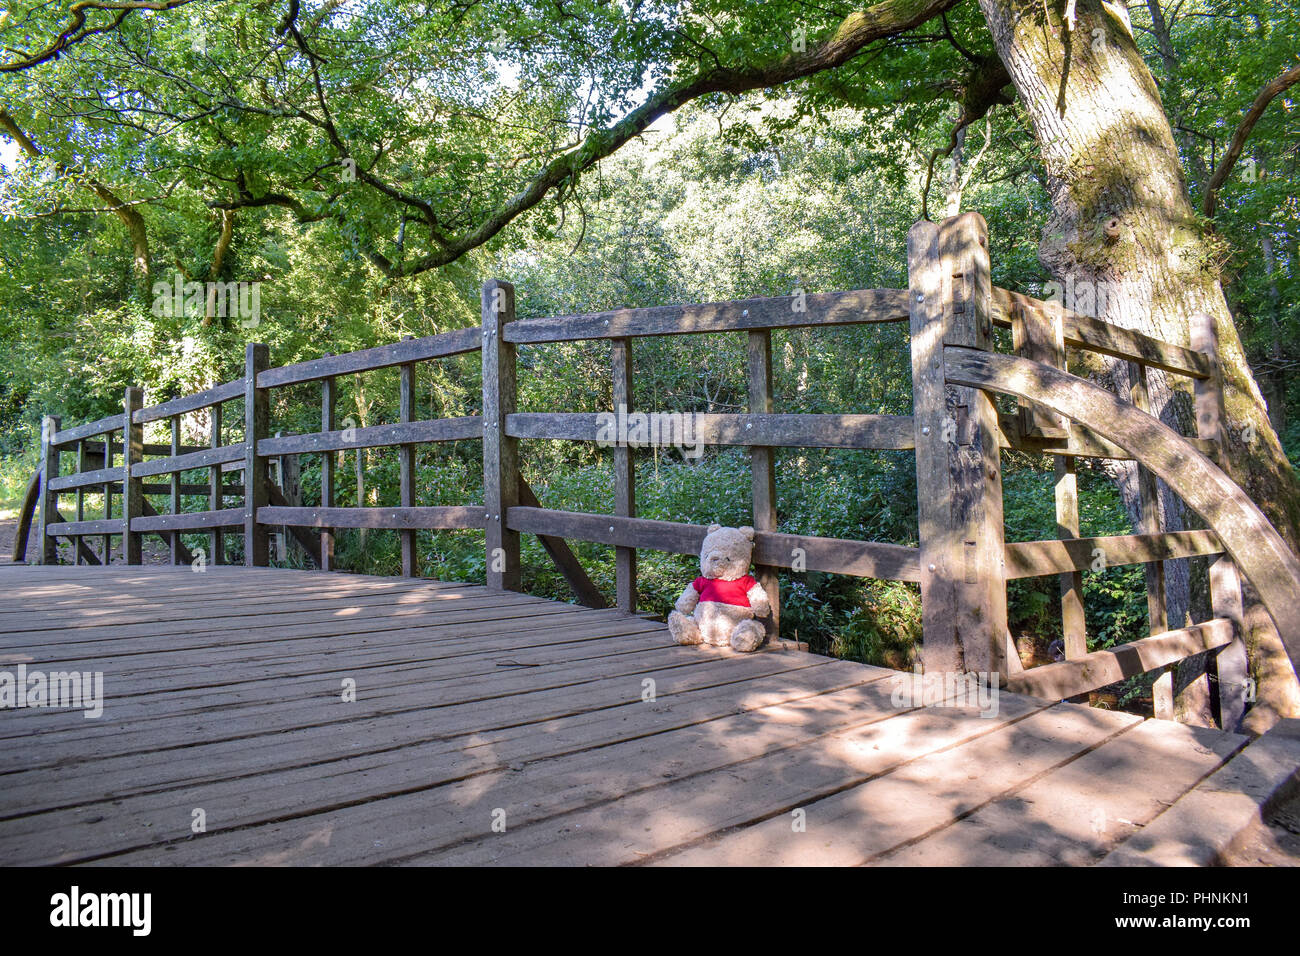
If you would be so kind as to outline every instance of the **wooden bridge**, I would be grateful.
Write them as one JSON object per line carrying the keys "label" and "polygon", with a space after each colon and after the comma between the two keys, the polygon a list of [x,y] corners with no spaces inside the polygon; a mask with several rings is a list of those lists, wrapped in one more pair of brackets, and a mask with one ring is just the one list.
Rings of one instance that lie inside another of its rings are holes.
{"label": "wooden bridge", "polygon": [[[1222,390],[1210,320],[1191,318],[1192,349],[1162,342],[990,285],[984,220],[972,213],[940,224],[918,223],[909,237],[910,287],[517,321],[508,283],[484,286],[482,327],[272,369],[265,346],[248,346],[245,378],[147,408],[133,387],[120,415],[72,428],[47,418],[41,467],[24,514],[39,510],[38,565],[0,567],[0,700],[17,672],[102,677],[102,716],[50,700],[7,701],[0,720],[0,851],[16,863],[971,863],[1212,862],[1238,822],[1289,786],[1300,763],[1300,737],[1288,721],[1256,741],[1235,732],[1247,699],[1247,578],[1294,664],[1300,655],[1300,564],[1261,513],[1212,460],[1221,450]],[[516,348],[539,342],[610,339],[613,407],[633,407],[632,342],[643,335],[732,332],[748,334],[750,412],[694,416],[704,442],[751,449],[757,573],[774,600],[766,653],[671,647],[663,625],[636,614],[636,550],[697,551],[705,526],[636,518],[631,447],[615,446],[616,514],[579,514],[544,508],[519,471],[518,442],[536,439],[600,440],[599,416],[516,411]],[[892,448],[915,451],[920,515],[918,547],[784,534],[776,528],[774,447]],[[920,582],[926,678],[809,655],[780,643],[778,569],[805,569]],[[912,327],[913,415],[782,415],[772,411],[771,329],[898,321]],[[1088,651],[1079,576],[1101,553],[1108,564],[1146,564],[1152,636],[1120,648]],[[1015,544],[1003,541],[999,452],[1007,446],[1055,456],[1059,539]],[[1080,539],[1073,462],[1084,455],[1139,462],[1144,526],[1134,535]],[[1024,669],[1007,632],[1005,581],[1035,574],[1061,577],[1065,661]],[[484,502],[431,508],[415,502],[414,449],[423,442],[482,439]],[[482,415],[450,420],[414,420],[415,363],[481,351]],[[333,500],[336,451],[392,445],[401,455],[399,508],[337,508]],[[483,529],[486,586],[417,579],[416,528]],[[340,431],[333,420],[335,376],[399,367],[401,421]],[[396,528],[402,536],[402,578],[361,577],[332,570],[336,528]],[[1214,617],[1170,631],[1164,614],[1163,561],[1207,555]],[[1209,711],[1218,727],[1139,717],[1065,702],[1126,677],[1158,670],[1156,715]],[[538,534],[583,607],[520,594],[520,533]],[[1148,413],[1148,374],[1191,378],[1199,434],[1184,438]],[[321,431],[271,437],[271,390],[314,382],[322,389]],[[1064,371],[1067,346],[1131,362],[1131,402]],[[321,454],[321,502],[294,505],[267,478],[271,461]],[[585,574],[565,539],[597,541],[616,547],[618,579],[612,608]],[[1164,534],[1156,510],[1157,479],[1176,491],[1207,527]],[[321,571],[269,568],[269,535],[288,527]],[[140,566],[143,535],[162,535],[176,567]],[[1173,698],[1170,664],[1205,659],[1181,704]],[[183,446],[183,416],[204,413],[211,447]],[[231,442],[221,409],[243,403],[243,434]],[[994,325],[1011,327],[1016,355],[993,351]],[[145,425],[169,422],[170,443],[145,444]],[[181,535],[206,535],[206,561],[194,558]],[[59,538],[71,540],[76,566],[57,564]],[[86,515],[87,491],[103,499],[101,515]],[[994,394],[1014,396],[1016,411],[999,413]]]}

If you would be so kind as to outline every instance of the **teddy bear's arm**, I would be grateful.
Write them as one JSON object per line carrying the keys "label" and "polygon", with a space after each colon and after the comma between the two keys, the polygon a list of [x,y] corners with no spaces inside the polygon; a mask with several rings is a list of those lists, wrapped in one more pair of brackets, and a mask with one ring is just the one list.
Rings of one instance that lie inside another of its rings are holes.
{"label": "teddy bear's arm", "polygon": [[699,599],[699,594],[692,584],[688,584],[676,603],[675,608],[679,613],[690,616],[697,606]]}
{"label": "teddy bear's arm", "polygon": [[747,591],[747,596],[750,606],[756,617],[761,618],[765,617],[771,612],[771,606],[765,590],[760,584],[756,583]]}

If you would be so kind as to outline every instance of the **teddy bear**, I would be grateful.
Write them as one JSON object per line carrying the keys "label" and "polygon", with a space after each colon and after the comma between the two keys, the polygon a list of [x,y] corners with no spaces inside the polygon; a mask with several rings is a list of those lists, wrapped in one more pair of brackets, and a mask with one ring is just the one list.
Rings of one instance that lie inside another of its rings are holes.
{"label": "teddy bear", "polygon": [[766,592],[749,573],[755,532],[752,527],[728,528],[712,523],[708,528],[700,553],[701,575],[685,588],[668,619],[670,634],[676,643],[685,645],[704,644],[727,646],[742,652],[755,651],[765,640],[765,627],[757,618],[765,618],[772,610]]}

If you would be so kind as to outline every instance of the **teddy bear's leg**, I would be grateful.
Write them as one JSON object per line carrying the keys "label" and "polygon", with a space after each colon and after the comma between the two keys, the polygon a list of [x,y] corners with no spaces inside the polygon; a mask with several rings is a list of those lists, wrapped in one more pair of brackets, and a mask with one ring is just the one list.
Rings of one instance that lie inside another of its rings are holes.
{"label": "teddy bear's leg", "polygon": [[763,644],[766,635],[764,627],[760,622],[751,619],[738,623],[732,632],[730,640],[730,645],[734,650],[742,652],[750,652],[755,650]]}
{"label": "teddy bear's leg", "polygon": [[674,610],[668,617],[668,625],[670,633],[675,643],[683,645],[693,645],[701,643],[702,637],[698,626],[694,619]]}

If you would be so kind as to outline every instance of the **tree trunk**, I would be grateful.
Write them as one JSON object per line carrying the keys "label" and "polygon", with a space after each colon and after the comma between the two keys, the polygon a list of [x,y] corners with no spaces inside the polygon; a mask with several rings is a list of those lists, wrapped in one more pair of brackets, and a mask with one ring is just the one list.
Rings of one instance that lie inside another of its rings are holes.
{"label": "tree trunk", "polygon": [[[1284,454],[1246,360],[1220,284],[1215,249],[1191,205],[1174,138],[1153,79],[1137,49],[1126,21],[1098,0],[1078,0],[1076,28],[1068,30],[1061,19],[1061,4],[1032,0],[978,0],[997,49],[1031,121],[1045,169],[1053,209],[1038,254],[1053,277],[1068,288],[1106,291],[1094,309],[1075,307],[1114,324],[1186,346],[1189,340],[1188,316],[1203,311],[1214,318],[1218,331],[1227,409],[1225,463],[1231,475],[1259,505],[1294,549],[1300,541],[1300,485]],[[1257,672],[1260,715],[1300,716],[1300,690],[1290,667],[1259,666]],[[1151,375],[1152,401],[1156,413],[1171,424],[1187,419],[1186,395],[1175,397],[1163,375]],[[1107,360],[1101,374],[1119,394],[1128,395],[1127,364]],[[1190,602],[1185,592],[1171,594],[1171,627],[1180,624]],[[1181,505],[1165,497],[1167,529],[1182,527]],[[1119,238],[1108,242],[1104,226],[1114,216],[1122,224]]]}

